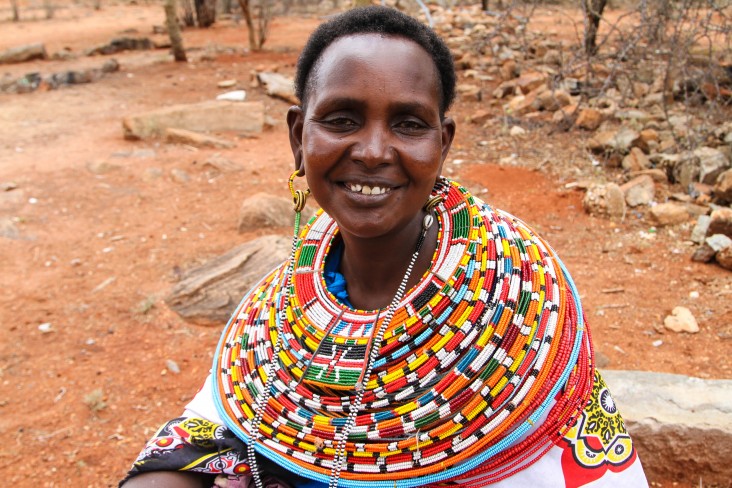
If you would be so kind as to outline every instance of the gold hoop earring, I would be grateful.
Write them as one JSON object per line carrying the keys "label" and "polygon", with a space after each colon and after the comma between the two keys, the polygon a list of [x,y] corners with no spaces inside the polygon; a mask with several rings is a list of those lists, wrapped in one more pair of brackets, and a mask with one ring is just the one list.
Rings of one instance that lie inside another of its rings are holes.
{"label": "gold hoop earring", "polygon": [[311,192],[309,188],[304,191],[302,190],[294,190],[294,181],[296,177],[300,176],[300,170],[295,170],[289,178],[288,184],[293,200],[294,212],[299,213],[304,209],[307,199]]}
{"label": "gold hoop earring", "polygon": [[424,210],[429,213],[433,211],[437,205],[441,203],[444,199],[444,196],[441,194],[436,194],[438,195],[431,196],[427,201],[424,207]]}

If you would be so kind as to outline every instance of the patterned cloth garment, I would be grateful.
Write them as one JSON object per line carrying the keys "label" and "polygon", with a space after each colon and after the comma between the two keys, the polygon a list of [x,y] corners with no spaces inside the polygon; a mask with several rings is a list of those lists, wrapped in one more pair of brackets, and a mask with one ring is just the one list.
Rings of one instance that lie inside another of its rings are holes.
{"label": "patterned cloth garment", "polygon": [[[141,452],[129,475],[158,470],[185,470],[230,476],[217,480],[218,487],[251,482],[246,446],[256,428],[260,430],[255,450],[265,486],[327,487],[337,458],[344,462],[336,484],[346,487],[487,486],[646,487],[647,483],[640,462],[607,387],[594,367],[591,341],[573,281],[552,249],[521,221],[478,200],[457,183],[445,181],[434,190],[445,197],[435,210],[440,233],[429,271],[403,297],[386,328],[375,362],[368,364],[374,334],[384,320],[385,310],[357,311],[332,294],[324,277],[327,256],[339,242],[337,224],[321,210],[301,232],[290,264],[277,268],[247,294],[223,332],[210,376],[182,416],[165,424]],[[346,434],[344,457],[335,453],[356,390],[364,390],[353,427]],[[265,394],[266,374],[272,366],[271,390]],[[261,399],[263,403],[259,422],[253,421]]]}

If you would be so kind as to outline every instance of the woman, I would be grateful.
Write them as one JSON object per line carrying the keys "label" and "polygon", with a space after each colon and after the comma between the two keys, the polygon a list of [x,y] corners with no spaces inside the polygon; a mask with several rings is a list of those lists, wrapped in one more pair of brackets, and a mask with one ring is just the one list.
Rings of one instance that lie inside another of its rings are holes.
{"label": "woman", "polygon": [[[553,251],[521,222],[478,201],[462,187],[439,176],[455,133],[455,122],[445,115],[454,97],[455,75],[449,50],[433,32],[407,16],[383,7],[353,10],[318,27],[297,62],[296,92],[303,105],[289,109],[287,118],[296,171],[289,183],[298,207],[310,191],[323,210],[300,233],[298,212],[292,256],[246,295],[223,334],[211,374],[182,417],[165,424],[139,456],[124,486],[211,486],[215,477],[217,486],[345,486],[408,487],[446,484],[462,486],[647,486],[640,463],[604,383],[595,371],[590,340],[573,283]],[[294,191],[296,175],[304,175],[309,191]]]}

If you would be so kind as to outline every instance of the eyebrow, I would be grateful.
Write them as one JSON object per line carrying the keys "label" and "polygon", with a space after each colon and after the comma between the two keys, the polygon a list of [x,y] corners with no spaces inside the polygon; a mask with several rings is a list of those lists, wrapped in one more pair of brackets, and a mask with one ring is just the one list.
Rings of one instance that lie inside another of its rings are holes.
{"label": "eyebrow", "polygon": [[[429,110],[429,105],[415,101],[398,101],[390,105],[390,107],[394,112],[401,113],[422,113],[426,110]],[[362,108],[367,104],[366,100],[358,98],[344,96],[342,97],[336,97],[328,99],[327,102],[322,104],[325,108],[344,106]],[[440,110],[439,104],[435,104],[435,108],[437,113],[439,114]]]}

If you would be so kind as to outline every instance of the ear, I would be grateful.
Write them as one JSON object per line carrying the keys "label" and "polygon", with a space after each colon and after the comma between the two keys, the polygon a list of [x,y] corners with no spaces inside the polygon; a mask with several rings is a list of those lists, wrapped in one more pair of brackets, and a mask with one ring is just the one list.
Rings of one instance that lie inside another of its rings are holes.
{"label": "ear", "polygon": [[442,122],[441,126],[441,142],[442,146],[441,153],[440,172],[449,152],[452,143],[455,135],[456,127],[455,121],[450,117],[445,117]]}
{"label": "ear", "polygon": [[302,143],[303,128],[304,122],[304,113],[301,107],[297,106],[291,106],[287,113],[287,122],[289,130],[289,138],[292,152],[294,157],[295,169],[304,174]]}

